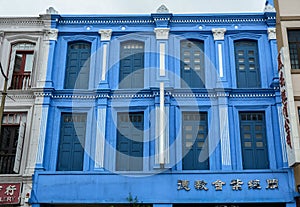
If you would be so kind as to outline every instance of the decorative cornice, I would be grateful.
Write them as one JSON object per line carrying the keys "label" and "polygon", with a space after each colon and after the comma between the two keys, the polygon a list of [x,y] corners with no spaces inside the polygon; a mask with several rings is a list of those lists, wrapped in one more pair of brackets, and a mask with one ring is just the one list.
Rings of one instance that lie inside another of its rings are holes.
{"label": "decorative cornice", "polygon": [[112,30],[113,29],[108,29],[104,30],[99,30],[98,33],[99,33],[101,37],[101,41],[110,41],[111,40]]}
{"label": "decorative cornice", "polygon": [[224,28],[214,28],[212,29],[214,40],[224,40],[224,35],[226,31],[226,29]]}
{"label": "decorative cornice", "polygon": [[107,25],[111,24],[115,25],[134,24],[152,24],[155,22],[149,16],[143,17],[117,17],[112,16],[110,17],[101,17],[97,16],[93,17],[77,17],[73,16],[75,17],[62,17],[60,18],[58,23],[61,24],[82,24],[86,25],[86,24],[90,25],[101,24]]}
{"label": "decorative cornice", "polygon": [[41,19],[34,17],[18,17],[20,18],[14,17],[8,17],[6,18],[0,18],[0,25],[9,25],[26,26],[43,26],[44,24],[44,23]]}
{"label": "decorative cornice", "polygon": [[59,12],[52,7],[48,7],[50,8],[46,9],[46,13],[49,14],[59,14],[57,13]]}
{"label": "decorative cornice", "polygon": [[58,29],[50,29],[48,30],[44,30],[45,34],[45,38],[46,40],[50,40],[57,41],[58,33]]}
{"label": "decorative cornice", "polygon": [[160,39],[164,40],[168,39],[169,35],[170,28],[155,28],[154,31],[156,35],[156,39]]}
{"label": "decorative cornice", "polygon": [[268,39],[271,40],[276,40],[276,28],[268,28]]}

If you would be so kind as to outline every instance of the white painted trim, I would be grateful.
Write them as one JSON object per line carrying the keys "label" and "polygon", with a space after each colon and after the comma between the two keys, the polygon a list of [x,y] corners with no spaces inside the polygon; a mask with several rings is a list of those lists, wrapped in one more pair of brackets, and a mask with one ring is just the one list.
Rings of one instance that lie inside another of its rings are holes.
{"label": "white painted trim", "polygon": [[105,44],[103,45],[103,49],[102,64],[102,71],[101,80],[104,81],[105,81],[105,78],[107,70],[107,46],[109,45]]}
{"label": "white painted trim", "polygon": [[96,136],[95,158],[95,168],[104,168],[104,156],[105,138],[106,120],[106,110],[105,108],[102,108],[98,109],[97,117]]}
{"label": "white painted trim", "polygon": [[223,57],[222,44],[218,44],[218,55],[219,69],[219,75],[221,78],[224,77],[223,70]]}
{"label": "white painted trim", "polygon": [[160,49],[160,57],[159,59],[160,63],[159,61],[160,72],[160,76],[164,76],[166,75],[165,68],[165,56],[166,44],[164,43],[160,43],[159,47]]}
{"label": "white painted trim", "polygon": [[159,143],[159,164],[163,165],[164,164],[165,164],[164,150],[165,148],[165,131],[164,133],[165,127],[165,117],[164,100],[164,82],[160,82],[160,100],[159,121],[159,136],[160,134]]}
{"label": "white painted trim", "polygon": [[229,166],[231,165],[231,154],[230,145],[229,126],[228,111],[228,107],[226,106],[219,106],[219,117],[220,129],[221,151],[222,165]]}

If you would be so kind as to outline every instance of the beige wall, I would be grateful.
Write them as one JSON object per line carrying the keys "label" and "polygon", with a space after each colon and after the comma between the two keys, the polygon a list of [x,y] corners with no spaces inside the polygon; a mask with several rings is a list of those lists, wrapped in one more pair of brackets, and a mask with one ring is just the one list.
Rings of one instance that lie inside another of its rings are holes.
{"label": "beige wall", "polygon": [[283,16],[299,16],[300,14],[300,0],[278,0],[280,11],[280,15]]}

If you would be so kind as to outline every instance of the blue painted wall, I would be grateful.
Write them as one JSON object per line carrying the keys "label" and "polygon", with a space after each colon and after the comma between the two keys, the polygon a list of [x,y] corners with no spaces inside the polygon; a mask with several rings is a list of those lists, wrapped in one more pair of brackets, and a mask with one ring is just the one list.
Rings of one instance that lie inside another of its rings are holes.
{"label": "blue painted wall", "polygon": [[[126,198],[130,193],[142,202],[155,204],[194,203],[286,203],[294,206],[294,194],[293,171],[287,167],[284,134],[282,133],[281,106],[276,61],[276,41],[268,38],[267,29],[275,27],[275,13],[269,12],[260,14],[220,14],[198,15],[161,14],[124,16],[112,15],[103,16],[95,15],[86,16],[74,15],[52,15],[53,22],[52,27],[59,30],[57,41],[51,42],[48,65],[48,84],[45,89],[48,102],[47,131],[45,141],[38,151],[43,158],[42,162],[37,164],[30,202],[36,206],[47,203],[52,204],[98,204],[127,203]],[[144,113],[144,148],[143,171],[122,173],[115,171],[117,126],[116,122],[117,112],[140,111]],[[202,111],[208,113],[209,143],[209,170],[182,170],[181,123],[183,111]],[[56,171],[60,133],[61,113],[87,113],[87,122],[83,172]],[[266,124],[266,137],[268,145],[269,169],[251,170],[243,170],[239,120],[239,112],[251,112],[260,111],[265,114]],[[119,69],[120,43],[129,40],[144,41],[145,55],[144,90],[119,89]],[[196,39],[204,42],[205,66],[205,89],[183,89],[180,85],[180,43],[181,39]],[[91,50],[89,82],[87,90],[75,89],[77,90],[64,89],[64,84],[68,42],[85,41],[91,43]],[[234,49],[235,40],[256,40],[258,45],[261,88],[237,88]],[[165,106],[168,110],[167,117],[170,148],[170,161],[162,171],[155,162],[155,129],[158,125],[155,116],[155,108],[159,106],[159,84],[162,80],[165,84]],[[97,129],[105,132],[104,168],[98,168],[95,159],[100,152],[96,150]],[[159,76],[159,62],[158,45],[162,41],[166,46],[166,77]],[[101,80],[103,48],[104,43],[108,46],[107,60],[108,72],[105,76],[105,80]],[[156,40],[154,28],[170,28],[169,38],[165,40]],[[214,40],[212,28],[226,28],[224,40]],[[102,41],[98,32],[101,29],[112,29],[111,41]],[[203,180],[207,183],[208,191],[199,191],[194,188],[195,180]],[[229,183],[235,179],[241,179],[243,183],[241,190],[235,191]],[[261,189],[248,189],[248,182],[255,179],[260,180]],[[268,189],[267,179],[276,179],[280,182],[277,189]],[[216,191],[212,183],[219,179],[226,183],[221,191]],[[178,189],[178,180],[189,181],[190,190]],[[223,108],[227,114],[228,125],[221,131]],[[220,77],[219,43],[222,49],[223,74]],[[103,115],[105,128],[98,129],[97,122]],[[230,142],[224,145],[224,133],[228,133]]]}

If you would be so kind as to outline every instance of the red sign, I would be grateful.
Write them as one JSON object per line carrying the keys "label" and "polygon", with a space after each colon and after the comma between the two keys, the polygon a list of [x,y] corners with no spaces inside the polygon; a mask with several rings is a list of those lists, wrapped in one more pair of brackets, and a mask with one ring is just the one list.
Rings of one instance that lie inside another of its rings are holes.
{"label": "red sign", "polygon": [[3,204],[18,204],[20,201],[20,194],[21,184],[19,183],[0,183],[0,205]]}

